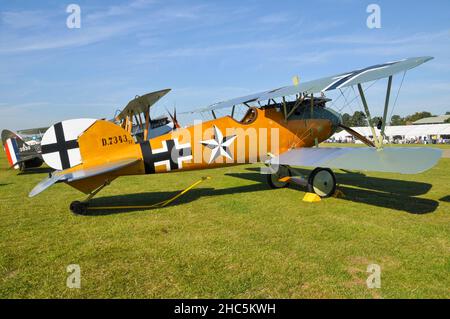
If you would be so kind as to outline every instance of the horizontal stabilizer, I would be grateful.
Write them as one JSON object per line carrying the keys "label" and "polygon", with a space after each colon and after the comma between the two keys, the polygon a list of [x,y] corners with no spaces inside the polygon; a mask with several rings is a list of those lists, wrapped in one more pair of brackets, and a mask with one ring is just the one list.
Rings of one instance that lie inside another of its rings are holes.
{"label": "horizontal stabilizer", "polygon": [[303,148],[293,149],[282,154],[279,157],[272,159],[271,163],[284,165],[335,168],[340,169],[388,172],[407,174],[414,174],[422,172],[432,167],[437,163],[441,156],[441,150],[433,148],[413,147],[408,148],[398,147],[388,147],[381,149],[362,147],[334,148],[322,147],[324,148]]}
{"label": "horizontal stabilizer", "polygon": [[69,169],[61,171],[56,171],[48,178],[47,178],[34,187],[32,191],[29,193],[29,197],[32,197],[38,194],[57,182],[72,182],[114,171],[118,170],[136,163],[139,159],[134,158],[132,159],[124,159],[108,163],[101,165],[94,166],[86,169],[80,165],[78,170],[76,167]]}

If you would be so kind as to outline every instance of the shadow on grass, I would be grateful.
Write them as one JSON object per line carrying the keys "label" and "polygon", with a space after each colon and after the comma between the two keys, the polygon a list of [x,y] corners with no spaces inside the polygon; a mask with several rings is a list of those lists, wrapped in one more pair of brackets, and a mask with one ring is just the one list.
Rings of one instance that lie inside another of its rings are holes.
{"label": "shadow on grass", "polygon": [[[128,206],[126,205],[140,206],[151,205],[171,198],[181,192],[181,190],[177,191],[169,192],[150,192],[131,194],[120,195],[95,198],[90,201],[90,207],[101,206]],[[259,183],[261,184],[256,184],[222,189],[206,188],[195,188],[178,198],[166,207],[181,205],[197,200],[202,197],[211,196],[218,196],[239,193],[255,192],[256,191],[267,190],[270,188],[265,184]],[[87,215],[92,216],[107,215],[142,210],[151,210],[156,208],[119,208],[115,209],[89,210]]]}
{"label": "shadow on grass", "polygon": [[[339,184],[339,189],[343,191],[346,196],[340,200],[346,200],[375,206],[403,211],[413,214],[424,214],[434,212],[438,206],[438,202],[433,200],[415,197],[414,196],[424,194],[430,190],[431,185],[426,183],[395,180],[373,177],[369,177],[361,173],[345,172],[343,173],[336,173],[336,177]],[[218,196],[239,193],[248,193],[270,189],[266,181],[266,175],[259,174],[259,168],[248,168],[249,173],[229,173],[224,175],[253,181],[258,183],[249,185],[239,186],[222,189],[206,188],[196,188],[178,198],[168,206],[173,206],[182,205],[196,200],[202,197],[211,196]],[[181,191],[175,191],[171,192],[150,192],[102,197],[92,199],[90,203],[90,207],[101,206],[106,206],[149,205],[166,200],[178,194]],[[117,208],[119,209],[89,210],[88,215],[93,216],[105,215],[142,210],[148,210],[153,208]],[[306,176],[310,171],[306,170],[298,169],[298,171]],[[362,189],[353,187],[354,186],[361,187]],[[352,187],[348,187],[344,185],[351,185]],[[300,186],[295,186],[303,190]]]}
{"label": "shadow on grass", "polygon": [[0,183],[0,187],[5,186],[12,184],[13,183]]}
{"label": "shadow on grass", "polygon": [[37,174],[50,173],[54,171],[54,169],[46,167],[41,167],[37,168],[29,168],[22,172],[20,172],[16,175],[20,176],[23,175]]}
{"label": "shadow on grass", "polygon": [[446,202],[450,202],[450,195],[446,195],[448,196],[445,196],[439,199],[441,201]]}
{"label": "shadow on grass", "polygon": [[[432,185],[427,183],[380,178],[378,177],[370,177],[360,172],[345,171],[344,173],[334,172],[336,177],[337,183],[340,185],[344,184],[367,189],[389,193],[393,193],[408,196],[416,196],[426,194],[431,189]],[[304,176],[308,176],[311,171],[309,170],[296,168],[295,170]],[[259,168],[247,168],[248,171],[259,172]],[[261,179],[265,179],[263,175]]]}
{"label": "shadow on grass", "polygon": [[[426,194],[431,188],[431,184],[419,182],[388,179],[368,176],[362,173],[346,171],[343,173],[335,172],[336,178],[339,188],[346,196],[340,199],[368,204],[374,206],[399,210],[414,214],[424,214],[434,212],[440,203],[434,200],[415,197],[414,196]],[[256,173],[228,174],[228,175],[240,178],[263,182],[265,183],[266,177],[259,173],[260,168],[247,168],[247,170]],[[305,169],[297,169],[295,170],[306,177],[310,171]],[[294,186],[306,190],[300,186]],[[346,184],[353,187],[345,186]],[[355,186],[360,188],[354,188]]]}

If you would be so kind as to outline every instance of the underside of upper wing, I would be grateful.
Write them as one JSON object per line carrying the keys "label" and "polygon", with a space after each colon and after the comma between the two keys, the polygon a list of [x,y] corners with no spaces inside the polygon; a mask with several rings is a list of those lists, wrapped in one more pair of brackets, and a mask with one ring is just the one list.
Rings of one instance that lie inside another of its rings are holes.
{"label": "underside of upper wing", "polygon": [[388,147],[381,149],[362,147],[334,148],[323,147],[325,148],[300,148],[290,150],[271,160],[272,163],[276,163],[282,165],[320,167],[324,167],[340,169],[391,172],[406,174],[414,174],[422,172],[432,167],[437,163],[441,156],[441,150],[433,148],[413,147],[406,148],[400,147]]}

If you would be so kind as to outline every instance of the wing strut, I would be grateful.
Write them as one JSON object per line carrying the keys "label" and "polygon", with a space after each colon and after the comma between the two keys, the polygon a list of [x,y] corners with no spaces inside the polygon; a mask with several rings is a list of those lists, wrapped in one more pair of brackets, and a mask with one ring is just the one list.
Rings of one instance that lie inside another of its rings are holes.
{"label": "wing strut", "polygon": [[150,107],[148,107],[145,111],[145,122],[144,137],[144,141],[146,141],[148,140],[148,136],[150,125]]}
{"label": "wing strut", "polygon": [[387,86],[383,116],[380,131],[380,136],[377,136],[372,120],[371,116],[365,95],[361,83],[358,83],[357,85],[361,100],[364,107],[366,117],[372,133],[374,144],[377,149],[381,149],[383,146],[383,140],[386,123],[388,110],[389,106],[390,95],[392,84],[393,75],[388,76],[388,82]]}
{"label": "wing strut", "polygon": [[375,129],[373,125],[372,120],[370,113],[365,96],[361,83],[358,83],[357,85],[359,92],[364,108],[368,122],[369,125],[372,133],[373,138],[376,148],[381,148],[380,142],[376,133]]}
{"label": "wing strut", "polygon": [[387,88],[385,102],[384,111],[382,121],[382,125],[380,135],[380,143],[382,146],[383,142],[384,134],[386,123],[387,116],[389,103],[392,80],[393,76],[391,74],[388,79],[388,83]]}
{"label": "wing strut", "polygon": [[375,147],[375,145],[372,141],[368,139],[364,136],[360,134],[356,131],[342,124],[339,124],[338,126],[345,130],[350,134],[357,138],[365,144],[370,147]]}
{"label": "wing strut", "polygon": [[285,96],[282,97],[283,110],[284,118],[285,116],[285,121],[287,121],[287,108]]}

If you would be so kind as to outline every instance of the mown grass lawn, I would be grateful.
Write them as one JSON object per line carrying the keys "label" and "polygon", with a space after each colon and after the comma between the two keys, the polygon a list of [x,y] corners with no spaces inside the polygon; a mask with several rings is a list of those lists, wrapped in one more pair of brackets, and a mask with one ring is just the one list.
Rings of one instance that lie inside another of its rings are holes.
{"label": "mown grass lawn", "polygon": [[[70,201],[84,198],[82,194],[64,184],[58,184],[33,199],[26,197],[32,187],[46,176],[45,172],[17,175],[17,171],[7,169],[4,151],[0,154],[0,298],[163,298],[167,297],[282,298],[449,298],[450,291],[450,159],[443,158],[435,168],[418,175],[406,175],[336,171],[339,187],[345,193],[345,198],[330,198],[314,204],[303,202],[304,189],[297,187],[275,190],[269,189],[256,164],[203,171],[119,178],[92,201],[94,205],[152,203],[167,198],[203,176],[213,177],[170,206],[162,209],[100,212],[87,216],[75,216],[68,211]],[[79,264],[81,268],[81,289],[66,288],[66,267],[70,264]],[[381,289],[367,289],[367,266],[373,262],[381,266]]]}

